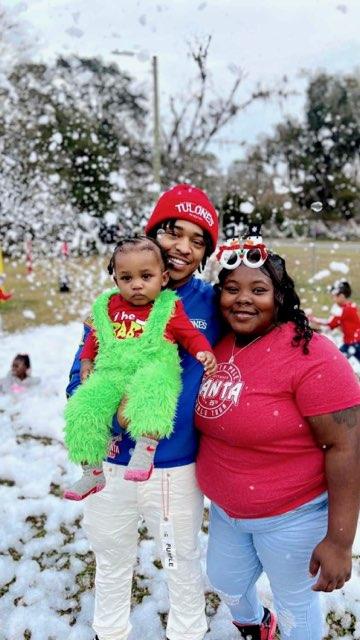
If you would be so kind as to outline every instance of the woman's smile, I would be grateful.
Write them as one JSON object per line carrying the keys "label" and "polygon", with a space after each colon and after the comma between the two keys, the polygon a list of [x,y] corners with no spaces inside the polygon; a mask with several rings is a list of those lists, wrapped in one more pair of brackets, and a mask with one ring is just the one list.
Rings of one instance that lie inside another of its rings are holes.
{"label": "woman's smile", "polygon": [[235,308],[232,312],[233,315],[238,319],[242,319],[246,320],[253,317],[257,315],[256,312],[245,310],[237,310]]}

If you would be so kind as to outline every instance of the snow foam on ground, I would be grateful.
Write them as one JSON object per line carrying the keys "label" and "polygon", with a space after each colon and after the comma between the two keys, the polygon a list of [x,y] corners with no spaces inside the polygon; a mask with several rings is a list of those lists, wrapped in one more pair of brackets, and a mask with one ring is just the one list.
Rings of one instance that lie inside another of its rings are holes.
{"label": "snow foam on ground", "polygon": [[[5,375],[15,354],[19,352],[28,352],[31,358],[34,376],[41,376],[41,384],[23,394],[0,396],[0,511],[1,525],[0,550],[0,640],[20,640],[31,636],[31,640],[92,640],[94,559],[81,527],[82,504],[67,502],[61,498],[61,489],[78,476],[78,469],[68,462],[62,439],[64,395],[68,372],[81,332],[81,324],[73,323],[66,326],[42,326],[16,334],[1,336],[0,378]],[[168,609],[168,596],[163,572],[156,561],[158,557],[154,543],[143,531],[139,547],[139,558],[136,570],[136,590],[132,618],[133,629],[130,640],[163,640],[165,636],[162,620]],[[323,597],[324,613],[331,612],[333,637],[360,638],[360,576],[359,559],[355,557],[353,577],[343,590]],[[228,609],[210,592],[206,598],[210,627],[206,640],[235,640],[239,637],[232,624]],[[271,594],[268,581],[263,574],[259,582],[259,590],[265,604],[271,605]],[[205,528],[200,537],[204,568],[207,537]],[[360,537],[358,533],[353,555],[360,556]],[[204,578],[208,592],[211,587]]]}

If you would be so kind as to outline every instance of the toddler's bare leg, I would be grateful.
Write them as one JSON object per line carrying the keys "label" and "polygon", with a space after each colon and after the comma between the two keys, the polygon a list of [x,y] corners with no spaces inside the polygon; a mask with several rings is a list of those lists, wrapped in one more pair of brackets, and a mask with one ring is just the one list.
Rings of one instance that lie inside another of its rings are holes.
{"label": "toddler's bare leg", "polygon": [[119,423],[120,426],[126,429],[129,425],[129,420],[125,417],[124,412],[124,410],[126,406],[127,401],[127,397],[124,397],[121,401],[117,411],[117,419]]}

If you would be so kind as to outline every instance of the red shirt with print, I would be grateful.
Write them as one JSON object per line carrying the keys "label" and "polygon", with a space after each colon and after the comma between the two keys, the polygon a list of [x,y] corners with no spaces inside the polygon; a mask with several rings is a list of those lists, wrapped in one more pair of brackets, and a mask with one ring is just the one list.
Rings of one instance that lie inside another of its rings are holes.
{"label": "red shirt with print", "polygon": [[[128,302],[119,294],[111,297],[108,308],[109,312],[109,316],[112,322],[115,336],[119,339],[124,339],[130,337],[139,337],[143,332],[145,323],[149,315],[152,308],[152,303],[142,306],[135,306]],[[204,335],[197,329],[193,325],[187,315],[181,301],[177,300],[175,304],[175,310],[166,327],[165,334],[165,338],[180,345],[194,356],[200,351],[212,351],[212,347]],[[91,330],[86,339],[80,357],[81,360],[87,359],[94,360],[97,354],[98,348],[95,330]]]}
{"label": "red shirt with print", "polygon": [[217,373],[203,380],[199,393],[196,409],[196,425],[201,432],[200,448],[197,460],[197,479],[202,491],[233,518],[259,518],[282,514],[310,501],[326,490],[324,454],[315,441],[306,417],[334,412],[360,404],[360,389],[358,380],[346,359],[329,339],[315,333],[309,345],[309,354],[305,355],[300,347],[292,347],[291,342],[294,332],[294,324],[288,323],[276,328],[259,340],[242,349],[235,347],[233,363],[229,362],[234,348],[234,334],[227,335],[214,349],[218,364]]}
{"label": "red shirt with print", "polygon": [[333,329],[340,327],[344,336],[344,342],[346,345],[360,342],[360,318],[359,311],[356,304],[350,301],[340,306],[341,313],[332,317],[328,322],[328,326]]}

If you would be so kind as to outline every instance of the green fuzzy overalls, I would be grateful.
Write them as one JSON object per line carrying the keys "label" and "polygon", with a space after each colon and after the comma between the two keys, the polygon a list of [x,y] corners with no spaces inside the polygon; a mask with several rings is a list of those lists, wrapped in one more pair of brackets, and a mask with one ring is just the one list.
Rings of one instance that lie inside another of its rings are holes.
{"label": "green fuzzy overalls", "polygon": [[95,362],[94,371],[69,400],[65,410],[65,441],[71,461],[78,463],[99,464],[107,455],[111,433],[112,419],[122,399],[126,396],[127,402],[124,414],[130,423],[128,430],[134,440],[143,435],[152,435],[158,438],[170,437],[172,430],[177,401],[181,390],[181,368],[177,345],[165,339],[164,335],[166,326],[174,311],[177,298],[174,292],[167,289],[161,292],[155,301],[145,325],[143,333],[138,337],[129,337],[122,340],[116,338],[108,312],[109,297],[119,294],[118,288],[100,295],[95,301],[93,307],[93,318],[98,344],[98,352]]}

